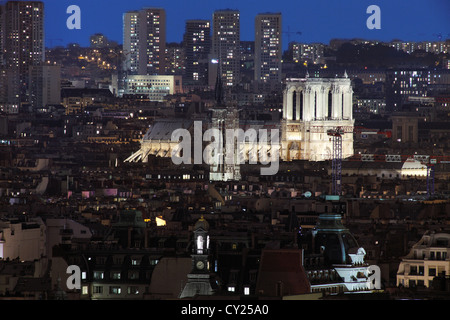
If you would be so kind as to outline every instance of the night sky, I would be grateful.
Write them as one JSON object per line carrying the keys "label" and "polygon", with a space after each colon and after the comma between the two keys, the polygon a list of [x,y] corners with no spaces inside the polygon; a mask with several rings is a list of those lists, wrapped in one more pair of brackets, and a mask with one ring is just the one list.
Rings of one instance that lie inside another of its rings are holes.
{"label": "night sky", "polygon": [[[254,40],[254,19],[256,14],[264,12],[281,12],[283,19],[283,31],[291,30],[290,41],[328,43],[331,38],[361,38],[373,40],[389,41],[396,39],[408,41],[439,40],[439,33],[443,39],[450,38],[450,0],[314,0],[228,0],[224,1],[212,0],[129,0],[125,1],[109,0],[43,0],[45,4],[46,45],[51,47],[75,42],[88,47],[90,34],[103,33],[110,39],[122,44],[122,14],[127,11],[140,9],[144,7],[162,7],[166,9],[167,21],[167,42],[180,42],[184,33],[185,21],[189,19],[211,19],[215,9],[239,9],[241,14],[241,40]],[[69,16],[65,11],[69,5],[78,5],[81,10],[81,30],[69,30],[66,26],[66,21]],[[378,5],[381,10],[381,30],[369,30],[366,26],[366,21],[370,15],[365,12],[369,5]],[[287,47],[288,35],[283,33],[283,48]],[[297,35],[297,30],[303,34]]]}

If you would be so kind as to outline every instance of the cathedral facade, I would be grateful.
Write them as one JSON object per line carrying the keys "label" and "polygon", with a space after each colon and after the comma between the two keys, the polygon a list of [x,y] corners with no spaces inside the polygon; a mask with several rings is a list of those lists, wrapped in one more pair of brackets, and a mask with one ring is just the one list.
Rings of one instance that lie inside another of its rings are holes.
{"label": "cathedral facade", "polygon": [[281,125],[281,153],[280,158],[285,161],[296,160],[322,161],[332,159],[333,153],[333,142],[327,132],[338,129],[342,130],[342,158],[353,155],[353,130],[354,126],[352,98],[353,92],[350,80],[345,73],[344,78],[312,78],[288,79],[283,94],[283,117]]}
{"label": "cathedral facade", "polygon": [[[351,80],[345,75],[339,78],[306,78],[287,79],[285,88],[283,92],[283,116],[280,122],[262,121],[239,123],[239,109],[218,99],[217,105],[211,109],[211,118],[207,120],[201,130],[214,129],[218,132],[220,148],[206,162],[210,164],[210,180],[215,181],[241,180],[240,164],[247,163],[271,163],[281,161],[303,160],[312,161],[324,161],[333,159],[333,138],[330,133],[339,130],[342,144],[340,150],[342,158],[354,155],[353,142],[353,133],[354,127]],[[194,121],[184,119],[156,120],[141,141],[141,149],[125,160],[126,162],[147,161],[149,156],[171,157],[180,140],[173,140],[172,134],[174,130],[182,128],[194,134]],[[226,130],[242,129],[244,137],[238,146],[235,139],[226,140]],[[263,134],[270,133],[270,139],[261,139]],[[200,141],[210,141],[203,137]],[[246,139],[252,135],[254,139]]]}

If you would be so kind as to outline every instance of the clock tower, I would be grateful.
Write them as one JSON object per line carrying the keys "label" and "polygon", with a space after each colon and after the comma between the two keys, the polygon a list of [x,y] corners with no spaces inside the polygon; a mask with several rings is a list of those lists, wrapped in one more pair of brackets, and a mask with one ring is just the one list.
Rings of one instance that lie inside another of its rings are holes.
{"label": "clock tower", "polygon": [[193,297],[196,295],[210,295],[214,294],[214,288],[215,286],[210,274],[209,265],[210,238],[208,233],[209,229],[209,224],[202,216],[195,224],[193,232],[194,233],[191,258],[192,256],[192,270],[187,276],[188,280],[181,293],[179,298],[186,298]]}

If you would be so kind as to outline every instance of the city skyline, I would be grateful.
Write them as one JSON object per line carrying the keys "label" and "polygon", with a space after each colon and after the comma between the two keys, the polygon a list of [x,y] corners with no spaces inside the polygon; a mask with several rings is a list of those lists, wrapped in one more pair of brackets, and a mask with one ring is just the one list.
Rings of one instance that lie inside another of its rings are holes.
{"label": "city skyline", "polygon": [[301,2],[254,0],[219,2],[173,0],[167,3],[133,0],[126,3],[78,0],[0,1],[0,300],[143,300],[160,308],[168,300],[170,313],[186,315],[255,314],[272,318],[288,311],[282,303],[286,300],[450,300],[450,40],[447,4],[440,0],[411,0],[407,9],[396,2],[362,0]]}
{"label": "city skyline", "polygon": [[[420,0],[409,1],[407,7],[401,2],[392,3],[382,0],[373,3],[369,1],[358,1],[336,2],[329,0],[322,1],[319,7],[316,3],[302,2],[273,2],[266,0],[257,2],[253,1],[239,2],[234,0],[225,2],[197,0],[188,4],[180,1],[167,2],[138,0],[105,7],[101,0],[93,3],[83,0],[72,1],[69,5],[78,5],[81,10],[81,30],[67,30],[66,21],[69,16],[66,12],[69,3],[44,0],[46,16],[45,21],[46,46],[51,47],[75,42],[83,46],[89,46],[89,37],[96,33],[102,33],[110,39],[119,43],[123,42],[122,21],[123,13],[147,7],[159,7],[165,9],[167,17],[167,42],[182,42],[186,20],[205,19],[212,21],[212,16],[215,10],[230,9],[239,10],[241,18],[241,40],[245,41],[254,40],[254,19],[257,14],[268,12],[280,12],[283,18],[282,33],[283,50],[287,49],[288,42],[293,41],[309,43],[314,42],[328,43],[332,38],[362,38],[370,40],[389,41],[396,39],[407,41],[431,41],[444,40],[449,37],[450,24],[445,15],[450,9],[450,3],[444,0],[434,0],[426,3]],[[372,3],[378,5],[381,10],[381,29],[368,30],[366,22],[370,15],[365,12]],[[108,20],[100,18],[108,16]]]}

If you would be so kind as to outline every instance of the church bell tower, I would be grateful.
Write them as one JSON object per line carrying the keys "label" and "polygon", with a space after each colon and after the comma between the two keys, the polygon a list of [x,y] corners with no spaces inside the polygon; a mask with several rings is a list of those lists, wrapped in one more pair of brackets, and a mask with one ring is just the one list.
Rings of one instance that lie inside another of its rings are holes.
{"label": "church bell tower", "polygon": [[181,293],[179,298],[186,298],[193,297],[197,295],[213,295],[215,291],[214,287],[215,287],[213,280],[210,273],[209,254],[210,248],[209,223],[202,217],[195,223],[194,230],[192,252],[191,256],[192,260],[192,269],[188,276],[188,280]]}

